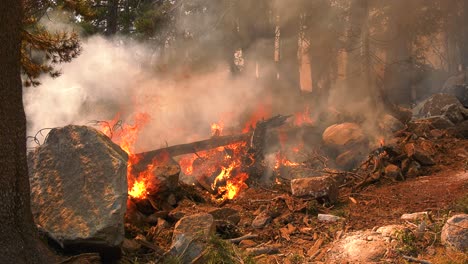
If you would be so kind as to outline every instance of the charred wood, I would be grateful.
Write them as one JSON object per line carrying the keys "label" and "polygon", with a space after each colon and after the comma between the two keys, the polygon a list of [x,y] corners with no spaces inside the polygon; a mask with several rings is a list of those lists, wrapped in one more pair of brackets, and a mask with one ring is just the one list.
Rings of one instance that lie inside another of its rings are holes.
{"label": "charred wood", "polygon": [[262,162],[264,157],[265,143],[265,137],[266,139],[268,129],[282,126],[290,116],[278,115],[269,119],[258,121],[253,132],[246,133],[238,135],[216,136],[209,139],[190,143],[177,145],[135,154],[139,162],[133,166],[132,170],[135,172],[140,172],[146,169],[147,165],[151,164],[154,159],[159,157],[176,156],[193,153],[200,151],[212,149],[219,147],[241,142],[245,142],[248,143],[252,153],[254,153],[255,160]]}

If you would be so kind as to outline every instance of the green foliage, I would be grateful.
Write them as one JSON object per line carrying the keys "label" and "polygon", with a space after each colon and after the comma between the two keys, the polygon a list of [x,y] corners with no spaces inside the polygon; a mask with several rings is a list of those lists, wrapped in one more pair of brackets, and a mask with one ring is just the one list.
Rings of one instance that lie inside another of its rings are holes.
{"label": "green foliage", "polygon": [[291,264],[300,264],[304,263],[304,256],[298,255],[300,254],[294,254],[289,257],[288,258]]}
{"label": "green foliage", "polygon": [[71,13],[70,19],[75,18],[78,16],[84,17],[88,17],[94,14],[84,0],[43,1],[23,0],[25,12],[23,23],[21,53],[21,63],[23,73],[26,77],[24,82],[25,86],[36,86],[40,84],[38,79],[41,74],[48,74],[52,77],[57,77],[61,74],[54,66],[61,63],[69,62],[80,54],[81,50],[81,45],[80,40],[76,32],[67,32],[63,31],[51,32],[38,22],[44,16],[51,10],[67,11]]}
{"label": "green foliage", "polygon": [[207,253],[203,257],[203,263],[212,264],[228,264],[249,263],[253,263],[251,259],[246,257],[242,255],[236,247],[231,243],[223,240],[217,236],[212,236],[208,242],[208,245],[205,251]]}
{"label": "green foliage", "polygon": [[[255,264],[254,260],[249,256],[240,252],[235,245],[222,239],[215,235],[209,238],[206,242],[206,246],[204,250],[199,257],[197,262],[201,263],[212,264],[238,264],[242,263],[249,264]],[[175,256],[167,255],[162,262],[164,264],[181,264],[183,259],[182,256]]]}
{"label": "green foliage", "polygon": [[313,199],[307,202],[306,210],[306,213],[312,215],[317,215],[319,213],[319,209],[321,205],[318,203],[316,199]]}
{"label": "green foliage", "polygon": [[468,214],[468,195],[465,195],[465,196],[454,202],[454,203],[452,206],[454,211],[463,213]]}
{"label": "green foliage", "polygon": [[399,246],[398,251],[399,251],[403,254],[408,255],[416,255],[418,251],[418,249],[416,243],[416,237],[412,231],[407,229],[403,230],[401,230],[396,233],[397,238],[399,242]]}

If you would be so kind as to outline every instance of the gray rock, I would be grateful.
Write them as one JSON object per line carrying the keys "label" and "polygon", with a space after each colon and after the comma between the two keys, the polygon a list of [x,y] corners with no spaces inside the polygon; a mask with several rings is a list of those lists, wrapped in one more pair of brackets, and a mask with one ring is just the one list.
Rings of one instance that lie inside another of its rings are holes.
{"label": "gray rock", "polygon": [[333,215],[327,214],[318,214],[318,221],[327,222],[335,222],[339,221],[344,220],[344,218]]}
{"label": "gray rock", "polygon": [[102,133],[90,127],[69,125],[65,127],[51,130],[45,143],[29,155],[28,159],[32,209],[36,223],[53,239],[63,247],[85,246],[114,247],[120,245],[124,238],[124,215],[126,211],[127,193],[127,154]]}
{"label": "gray rock", "polygon": [[419,162],[423,165],[430,166],[435,164],[435,162],[432,157],[432,155],[428,149],[424,149],[423,147],[420,147],[413,143],[409,143],[405,145],[405,149],[407,156]]}
{"label": "gray rock", "polygon": [[142,247],[141,244],[134,240],[127,239],[125,238],[121,246],[123,251],[129,253],[134,253],[138,251]]}
{"label": "gray rock", "polygon": [[300,197],[305,197],[322,198],[327,200],[332,203],[336,202],[338,198],[338,186],[335,180],[328,176],[322,176],[320,177],[316,177],[299,179],[295,179],[291,181],[291,189],[293,196]]}
{"label": "gray rock", "polygon": [[264,228],[265,226],[271,222],[272,218],[270,215],[265,212],[262,212],[254,219],[252,223],[252,227],[258,229]]}
{"label": "gray rock", "polygon": [[455,249],[462,252],[466,252],[468,249],[468,214],[460,214],[452,217],[447,221],[442,230],[441,239],[442,243]]}
{"label": "gray rock", "polygon": [[236,210],[231,208],[223,207],[225,208],[221,208],[213,210],[209,212],[214,218],[216,220],[225,220],[229,221],[235,225],[239,223],[241,219],[240,216],[239,212]]}
{"label": "gray rock", "polygon": [[453,95],[459,99],[462,104],[466,107],[468,107],[468,85],[466,81],[467,81],[467,71],[463,71],[465,72],[460,73],[457,75],[453,76],[448,79],[447,80],[443,86],[442,92],[445,93]]}
{"label": "gray rock", "polygon": [[358,148],[356,149],[352,149],[344,152],[337,156],[336,161],[335,159],[336,164],[340,169],[347,170],[351,170],[363,160],[365,156],[365,152],[360,150]]}
{"label": "gray rock", "polygon": [[387,251],[391,248],[390,239],[379,232],[374,232],[370,230],[360,231],[347,234],[347,235],[339,240],[335,241],[327,252],[325,263],[379,263],[384,257]]}
{"label": "gray rock", "polygon": [[428,212],[418,212],[414,213],[410,213],[404,214],[399,218],[403,220],[413,221],[426,219],[428,216]]}
{"label": "gray rock", "polygon": [[420,119],[414,124],[418,125],[422,124],[429,128],[443,129],[447,129],[455,126],[456,125],[445,116],[432,116],[434,117],[423,118],[425,119]]}
{"label": "gray rock", "polygon": [[[157,163],[153,163],[153,166],[151,170],[151,174],[155,177],[149,181],[149,186],[147,186],[147,190],[150,195],[156,195],[161,198],[171,196],[173,190],[174,190],[178,187],[179,177],[181,170],[180,166],[175,160],[170,157],[162,157]],[[177,201],[173,202],[176,203]]]}
{"label": "gray rock", "polygon": [[329,127],[324,131],[322,135],[322,139],[325,145],[331,148],[335,149],[340,150],[340,152],[348,150],[357,147],[355,146],[366,145],[367,143],[367,138],[364,133],[362,129],[358,124],[352,123],[342,123],[340,124],[336,124]]}
{"label": "gray rock", "polygon": [[390,164],[385,167],[385,174],[389,177],[395,179],[401,179],[401,171],[399,167],[393,164]]}
{"label": "gray rock", "polygon": [[391,115],[387,114],[386,113],[380,120],[379,125],[382,130],[392,133],[401,130],[405,128],[404,124],[396,118]]}
{"label": "gray rock", "polygon": [[215,224],[213,216],[209,214],[201,213],[203,214],[198,214],[184,217],[177,222],[174,228],[171,247],[169,251],[169,254],[180,258],[181,263],[192,263],[203,251],[206,247],[206,244],[211,235],[213,235],[215,231]]}
{"label": "gray rock", "polygon": [[463,107],[462,103],[454,95],[446,94],[435,94],[419,104],[413,109],[414,115],[421,118],[425,118],[439,116],[443,116],[455,124],[459,123],[468,118],[468,110]]}

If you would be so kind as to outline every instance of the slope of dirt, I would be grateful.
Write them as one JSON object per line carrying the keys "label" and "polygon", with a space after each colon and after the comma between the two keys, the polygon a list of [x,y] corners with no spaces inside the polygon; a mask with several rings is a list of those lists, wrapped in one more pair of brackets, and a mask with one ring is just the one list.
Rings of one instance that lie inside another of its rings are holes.
{"label": "slope of dirt", "polygon": [[355,230],[398,223],[400,222],[400,216],[405,213],[428,211],[436,213],[443,210],[449,210],[453,203],[461,199],[467,195],[468,191],[468,172],[453,170],[447,170],[435,174],[411,179],[401,182],[379,186],[372,185],[364,191],[353,196],[358,204],[349,203],[349,215],[348,219],[350,227]]}
{"label": "slope of dirt", "polygon": [[[399,181],[384,179],[369,185],[359,192],[352,192],[348,189],[342,189],[339,203],[329,208],[319,204],[314,200],[291,197],[289,184],[287,182],[270,186],[251,186],[233,200],[221,202],[210,201],[200,202],[186,199],[179,203],[175,211],[189,215],[200,212],[206,212],[222,207],[235,209],[239,212],[240,222],[234,227],[218,229],[218,235],[225,239],[250,234],[257,236],[244,243],[236,245],[240,248],[273,248],[279,251],[274,254],[261,254],[252,258],[253,263],[322,263],[330,244],[348,232],[373,228],[391,224],[406,224],[400,218],[402,214],[425,211],[429,211],[434,218],[439,220],[439,226],[447,216],[465,211],[468,191],[468,140],[447,137],[432,140],[437,151],[434,157],[436,165],[424,168],[422,176]],[[468,257],[456,255],[451,262],[439,261],[449,255],[444,247],[433,240],[430,248],[424,243],[422,255],[427,254],[426,249],[433,248],[429,259],[434,259],[434,263],[461,263],[468,261]],[[125,261],[138,259],[142,263],[155,263],[148,260],[160,259],[157,254],[140,250],[139,252],[127,254],[121,263],[133,263]],[[169,220],[170,224],[153,242],[164,251],[170,246],[171,231],[175,222]],[[317,220],[317,213],[328,213],[344,217],[344,221],[333,223],[324,223]],[[252,223],[256,217],[263,214],[271,216],[270,220],[263,228],[252,228]],[[406,263],[399,254],[393,257],[392,263]],[[200,196],[209,197],[209,193],[198,190]],[[464,199],[465,203],[461,208],[454,205]],[[148,232],[139,231],[148,237]]]}

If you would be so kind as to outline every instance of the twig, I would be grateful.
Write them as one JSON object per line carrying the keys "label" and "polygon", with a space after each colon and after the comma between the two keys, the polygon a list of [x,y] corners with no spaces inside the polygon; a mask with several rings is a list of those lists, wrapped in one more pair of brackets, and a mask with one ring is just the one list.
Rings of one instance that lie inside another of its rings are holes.
{"label": "twig", "polygon": [[162,255],[164,254],[164,251],[162,249],[155,245],[151,243],[141,239],[138,239],[138,238],[134,240],[139,243],[141,245],[147,248],[151,249],[157,253],[157,254]]}
{"label": "twig", "polygon": [[238,243],[244,240],[255,238],[259,237],[257,236],[259,235],[254,235],[250,233],[249,234],[236,238],[228,239],[229,242],[237,244]]}
{"label": "twig", "polygon": [[91,263],[100,262],[101,258],[100,258],[99,254],[95,253],[86,253],[82,254],[70,257],[58,263],[60,264],[64,264],[83,263],[85,259],[86,261],[86,263]]}
{"label": "twig", "polygon": [[412,262],[424,264],[432,264],[431,262],[415,258],[410,256],[402,255],[402,256],[404,259],[409,261]]}
{"label": "twig", "polygon": [[251,255],[255,256],[265,254],[274,254],[279,253],[279,249],[276,247],[261,247],[257,248],[247,248],[246,251]]}

